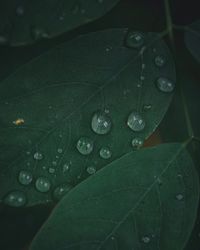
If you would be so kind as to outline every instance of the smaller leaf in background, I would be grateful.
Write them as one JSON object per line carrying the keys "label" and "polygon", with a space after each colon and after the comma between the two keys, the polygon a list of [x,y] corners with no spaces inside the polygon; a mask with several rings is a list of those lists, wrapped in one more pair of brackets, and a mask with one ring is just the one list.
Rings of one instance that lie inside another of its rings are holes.
{"label": "smaller leaf in background", "polygon": [[193,227],[197,212],[199,193],[199,182],[197,174],[191,158],[182,144],[164,144],[152,148],[144,149],[130,153],[113,162],[97,173],[80,184],[64,197],[54,210],[47,221],[42,227],[34,239],[30,249],[33,250],[56,250],[69,249],[73,250],[116,249],[120,250],[129,249],[150,249],[154,250],[158,248],[164,250],[182,250],[186,243]]}
{"label": "smaller leaf in background", "polygon": [[188,49],[195,59],[200,63],[200,20],[197,21],[186,27],[185,36],[185,43]]}

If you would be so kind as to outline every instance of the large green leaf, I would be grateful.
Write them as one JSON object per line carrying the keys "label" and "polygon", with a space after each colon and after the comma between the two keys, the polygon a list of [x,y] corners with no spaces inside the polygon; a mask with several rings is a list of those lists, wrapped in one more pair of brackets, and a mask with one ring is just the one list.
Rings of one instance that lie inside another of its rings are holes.
{"label": "large green leaf", "polygon": [[0,2],[0,44],[8,43],[11,45],[22,45],[32,43],[36,40],[43,38],[49,38],[70,30],[84,24],[96,19],[102,16],[106,13],[120,1],[118,0],[111,0],[107,1],[99,0],[89,0],[85,1],[77,0],[69,0],[65,1],[53,0],[39,1],[41,0],[26,1],[9,0]]}
{"label": "large green leaf", "polygon": [[[170,103],[172,96],[172,92],[161,92],[157,86],[157,80],[161,77],[168,77],[173,85],[175,81],[175,72],[173,60],[168,49],[159,36],[153,33],[141,34],[145,46],[135,48],[128,46],[126,40],[132,33],[128,33],[127,29],[114,29],[94,33],[82,36],[66,44],[60,46],[26,65],[0,84],[0,94],[1,98],[0,109],[0,161],[1,165],[0,184],[0,198],[2,199],[12,190],[22,191],[27,198],[26,204],[31,205],[52,200],[52,193],[56,186],[64,183],[73,186],[101,167],[133,149],[131,144],[132,138],[137,138],[142,141],[149,137],[157,127],[162,119]],[[106,134],[96,134],[91,128],[91,121],[94,114],[99,110],[111,120],[111,130]],[[88,137],[94,142],[94,151],[87,155],[83,155],[77,150],[76,145],[80,137]],[[35,181],[40,176],[48,178],[51,184],[50,192],[38,192],[35,188]],[[134,111],[143,117],[135,125],[141,131],[133,131],[127,124],[128,116]],[[33,176],[33,181],[28,185],[19,185],[18,178],[20,170],[29,171]],[[103,159],[99,154],[101,147],[109,147],[112,153],[110,159]],[[155,64],[155,58],[162,55],[166,62],[161,68]]]}
{"label": "large green leaf", "polygon": [[80,184],[64,197],[54,210],[48,220],[43,226],[35,238],[32,244],[31,250],[51,250],[72,249],[76,250],[81,249],[99,249],[116,249],[120,250],[129,249],[146,249],[179,250],[183,249],[192,229],[196,215],[199,193],[199,187],[198,176],[190,157],[182,144],[164,144],[159,146],[130,153],[113,162],[93,176]]}
{"label": "large green leaf", "polygon": [[188,49],[195,59],[199,62],[200,62],[200,19],[192,24],[188,26],[187,26],[185,34],[185,42]]}

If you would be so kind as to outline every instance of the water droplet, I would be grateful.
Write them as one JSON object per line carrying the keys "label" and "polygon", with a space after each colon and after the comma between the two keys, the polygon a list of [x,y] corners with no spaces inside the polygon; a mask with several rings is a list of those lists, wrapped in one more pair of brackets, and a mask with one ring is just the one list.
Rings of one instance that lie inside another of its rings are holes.
{"label": "water droplet", "polygon": [[86,168],[88,169],[87,170],[88,174],[90,174],[91,175],[96,173],[96,168],[91,166]]}
{"label": "water droplet", "polygon": [[23,16],[25,11],[23,6],[18,6],[16,9],[16,15],[19,16]]}
{"label": "water droplet", "polygon": [[43,158],[43,157],[42,153],[37,152],[33,154],[35,155],[33,156],[35,160],[42,160]]}
{"label": "water droplet", "polygon": [[95,113],[92,118],[91,125],[92,129],[95,133],[103,135],[103,134],[107,134],[111,129],[112,123],[110,117],[104,112],[99,111]]}
{"label": "water droplet", "polygon": [[57,166],[57,162],[56,161],[52,161],[52,165],[55,166]]}
{"label": "water droplet", "polygon": [[92,140],[88,137],[82,137],[77,141],[77,145],[76,146],[78,150],[82,155],[86,155],[90,154],[93,150],[94,144]]}
{"label": "water droplet", "polygon": [[57,201],[59,200],[67,193],[72,189],[72,186],[68,184],[63,184],[55,188],[55,190],[53,192],[53,198]]}
{"label": "water droplet", "polygon": [[58,148],[57,152],[61,154],[63,152],[62,148]]}
{"label": "water droplet", "polygon": [[146,64],[142,63],[142,64],[141,68],[144,69],[146,68]]}
{"label": "water droplet", "polygon": [[32,174],[28,171],[24,170],[23,170],[19,172],[19,174],[18,178],[19,182],[23,185],[28,185],[32,182],[33,178]]}
{"label": "water droplet", "polygon": [[65,163],[63,166],[63,173],[67,172],[67,170],[68,172],[70,168],[70,164],[69,163]]}
{"label": "water droplet", "polygon": [[176,195],[176,199],[180,201],[185,197],[181,194],[177,194],[179,195]]}
{"label": "water droplet", "polygon": [[146,104],[143,106],[143,110],[146,111],[150,110],[152,107],[152,105],[150,104]]}
{"label": "water droplet", "polygon": [[169,93],[173,91],[175,86],[173,82],[167,78],[163,77],[161,77],[157,79],[156,84],[159,90],[163,92]]}
{"label": "water droplet", "polygon": [[159,67],[163,67],[165,65],[166,61],[164,57],[160,55],[159,55],[155,57],[154,61],[156,66]]}
{"label": "water droplet", "polygon": [[106,48],[106,52],[108,52],[112,50],[112,48],[113,47],[109,46]]}
{"label": "water droplet", "polygon": [[127,37],[126,43],[128,47],[133,48],[140,48],[144,43],[144,34],[140,32],[132,32],[134,31],[130,32],[129,33]]}
{"label": "water droplet", "polygon": [[111,148],[106,147],[102,147],[99,152],[101,158],[105,159],[109,159],[112,155],[112,153],[110,149]]}
{"label": "water droplet", "polygon": [[145,80],[145,76],[141,75],[140,78],[141,81],[144,81]]}
{"label": "water droplet", "polygon": [[9,193],[4,199],[4,203],[7,205],[14,207],[20,207],[25,205],[27,201],[26,196],[23,192],[19,191],[13,191]]}
{"label": "water droplet", "polygon": [[54,174],[55,172],[55,168],[50,167],[48,170],[48,171],[50,174]]}
{"label": "water droplet", "polygon": [[133,148],[138,149],[141,147],[142,147],[143,143],[143,140],[140,138],[133,138],[131,143],[132,143]]}
{"label": "water droplet", "polygon": [[136,132],[142,131],[145,127],[145,122],[141,116],[141,114],[140,116],[137,112],[133,112],[131,113],[130,114],[128,118],[127,123],[127,124],[129,127],[131,129]]}
{"label": "water droplet", "polygon": [[45,177],[38,177],[35,183],[35,186],[38,191],[43,192],[48,192],[50,189],[51,185],[49,180]]}
{"label": "water droplet", "polygon": [[142,242],[146,244],[150,242],[150,238],[147,236],[143,236],[142,238]]}

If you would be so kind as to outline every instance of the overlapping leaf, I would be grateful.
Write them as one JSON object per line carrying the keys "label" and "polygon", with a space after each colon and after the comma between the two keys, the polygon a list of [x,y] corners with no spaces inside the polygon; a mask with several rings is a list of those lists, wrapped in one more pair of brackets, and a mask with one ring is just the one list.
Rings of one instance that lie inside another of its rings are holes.
{"label": "overlapping leaf", "polygon": [[[144,44],[140,47],[135,48],[127,47],[126,42],[128,29],[114,29],[94,33],[82,36],[72,41],[62,45],[26,65],[1,83],[0,88],[1,101],[0,106],[0,196],[2,201],[11,190],[23,192],[27,199],[26,204],[31,205],[51,201],[53,190],[59,185],[66,183],[73,186],[88,177],[87,168],[91,167],[97,170],[115,159],[132,150],[131,140],[135,137],[144,140],[153,133],[162,119],[171,101],[172,93],[161,92],[156,86],[156,82],[159,77],[166,77],[175,82],[175,70],[173,60],[167,47],[157,34],[151,33],[144,34]],[[106,112],[112,122],[111,131],[105,135],[97,135],[91,128],[91,120],[94,113],[99,110]],[[137,112],[142,116],[146,124],[143,130],[136,132],[132,131],[127,125],[128,116],[132,111]],[[76,147],[77,141],[82,136],[89,137],[94,143],[94,149],[92,153],[86,156],[79,153]],[[42,193],[36,190],[35,183],[38,177],[46,177],[50,183],[50,191]],[[29,185],[19,185],[18,177],[21,170],[29,171],[34,178]],[[111,159],[104,159],[99,156],[100,147],[109,147],[112,153]],[[159,68],[155,63],[155,57],[161,55],[165,58],[165,65]]]}
{"label": "overlapping leaf", "polygon": [[198,205],[199,189],[199,183],[197,174],[190,156],[181,144],[165,144],[159,146],[130,153],[113,162],[93,176],[81,183],[62,199],[53,212],[48,220],[43,226],[35,238],[30,249],[33,250],[53,250],[70,249],[74,250],[83,249],[99,250],[108,249],[117,249],[121,250],[128,249],[133,249],[137,250],[144,249],[180,250],[183,249],[192,229],[195,219]]}

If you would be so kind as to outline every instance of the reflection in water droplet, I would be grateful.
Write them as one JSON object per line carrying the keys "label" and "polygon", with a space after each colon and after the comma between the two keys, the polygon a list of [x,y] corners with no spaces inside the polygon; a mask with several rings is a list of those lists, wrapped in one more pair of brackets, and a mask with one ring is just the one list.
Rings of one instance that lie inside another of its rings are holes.
{"label": "reflection in water droplet", "polygon": [[159,67],[163,67],[165,65],[166,61],[164,57],[160,55],[159,55],[155,57],[154,61],[156,66]]}
{"label": "reflection in water droplet", "polygon": [[81,137],[77,142],[77,148],[79,152],[83,155],[87,155],[91,153],[93,150],[94,144],[93,146],[93,141],[88,137]]}
{"label": "reflection in water droplet", "polygon": [[178,194],[177,196],[176,194],[176,199],[180,201],[183,200],[184,196],[182,194]]}
{"label": "reflection in water droplet", "polygon": [[35,155],[33,156],[35,160],[42,160],[43,158],[43,157],[42,153],[37,152],[33,154]]}
{"label": "reflection in water droplet", "polygon": [[35,186],[38,191],[43,192],[48,192],[50,189],[51,185],[49,180],[45,177],[38,177],[35,183]]}
{"label": "reflection in water droplet", "polygon": [[150,242],[150,238],[147,236],[143,236],[141,240],[142,240],[142,242],[146,244]]}
{"label": "reflection in water droplet", "polygon": [[141,115],[136,112],[131,112],[128,118],[127,123],[127,124],[129,128],[136,132],[142,131],[145,127],[145,122],[141,116]]}
{"label": "reflection in water droplet", "polygon": [[127,37],[126,44],[126,45],[131,48],[136,48],[136,49],[141,47],[144,43],[144,34],[140,32],[135,32],[131,31],[131,33],[130,31]]}
{"label": "reflection in water droplet", "polygon": [[159,90],[163,92],[169,93],[173,91],[175,86],[173,82],[167,78],[163,77],[161,77],[157,79],[156,84]]}
{"label": "reflection in water droplet", "polygon": [[33,177],[31,173],[31,172],[24,170],[23,170],[19,172],[18,181],[19,179],[20,184],[25,185],[29,185],[32,181]]}
{"label": "reflection in water droplet", "polygon": [[58,201],[67,193],[72,189],[72,186],[68,184],[63,184],[55,188],[55,190],[53,192],[53,198],[57,201]]}
{"label": "reflection in water droplet", "polygon": [[107,134],[111,129],[112,123],[110,117],[104,112],[99,111],[95,113],[92,118],[91,125],[92,129],[95,133],[103,135],[103,134]]}
{"label": "reflection in water droplet", "polygon": [[89,167],[87,167],[87,172],[91,175],[95,173],[96,173],[96,168],[91,166]]}
{"label": "reflection in water droplet", "polygon": [[23,192],[19,191],[13,191],[9,193],[4,199],[4,203],[7,205],[14,207],[20,207],[25,205],[27,201],[26,196]]}
{"label": "reflection in water droplet", "polygon": [[105,159],[109,159],[112,155],[112,153],[110,149],[111,148],[106,147],[102,147],[99,152],[101,158]]}
{"label": "reflection in water droplet", "polygon": [[136,149],[140,149],[138,148],[142,147],[143,143],[143,140],[140,138],[133,138],[131,143],[132,143],[133,148]]}

